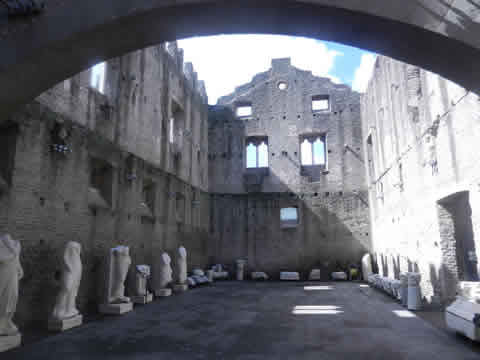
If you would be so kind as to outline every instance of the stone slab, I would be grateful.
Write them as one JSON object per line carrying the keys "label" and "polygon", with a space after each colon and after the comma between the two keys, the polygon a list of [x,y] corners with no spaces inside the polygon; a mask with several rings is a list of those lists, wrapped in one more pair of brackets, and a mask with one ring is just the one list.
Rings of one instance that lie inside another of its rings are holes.
{"label": "stone slab", "polygon": [[456,332],[464,335],[470,339],[474,341],[480,341],[480,327],[476,326],[473,322],[466,320],[450,312],[446,311],[445,316],[447,327]]}
{"label": "stone slab", "polygon": [[332,272],[331,275],[332,279],[335,280],[347,280],[348,278],[347,274],[344,272]]}
{"label": "stone slab", "polygon": [[145,304],[149,303],[153,301],[153,294],[146,294],[148,295],[140,296],[132,296],[130,297],[131,301],[135,304]]}
{"label": "stone slab", "polygon": [[100,304],[99,307],[99,312],[104,314],[119,315],[129,312],[133,310],[133,304],[134,303],[130,302],[129,303],[113,304]]}
{"label": "stone slab", "polygon": [[188,284],[177,284],[173,286],[173,292],[177,293],[182,292],[184,292],[188,290]]}
{"label": "stone slab", "polygon": [[309,275],[309,280],[315,281],[316,280],[320,280],[321,278],[321,273],[320,269],[312,269]]}
{"label": "stone slab", "polygon": [[49,320],[48,325],[48,329],[51,331],[63,331],[82,325],[83,321],[83,316],[81,315],[77,315],[70,318],[61,320]]}
{"label": "stone slab", "polygon": [[301,280],[300,279],[299,273],[297,272],[280,272],[280,280],[297,281]]}
{"label": "stone slab", "polygon": [[21,345],[21,335],[19,332],[19,334],[8,336],[0,336],[0,352],[3,352],[17,347]]}
{"label": "stone slab", "polygon": [[155,290],[155,296],[158,297],[164,297],[171,296],[172,294],[172,289],[168,288],[163,288],[165,289],[161,289]]}

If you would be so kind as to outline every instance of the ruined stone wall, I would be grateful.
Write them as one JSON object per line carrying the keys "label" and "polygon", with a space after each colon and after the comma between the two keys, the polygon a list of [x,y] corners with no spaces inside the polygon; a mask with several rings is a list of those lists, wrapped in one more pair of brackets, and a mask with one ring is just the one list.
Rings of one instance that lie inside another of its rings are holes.
{"label": "ruined stone wall", "polygon": [[[480,245],[478,233],[480,229],[478,157],[475,146],[478,140],[480,102],[477,96],[454,84],[430,72],[381,56],[377,60],[373,77],[362,100],[362,112],[364,151],[367,162],[367,172],[373,237],[372,242],[380,271],[383,275],[397,278],[402,271],[419,271],[422,275],[422,289],[424,298],[429,302],[436,304],[446,303],[454,297],[456,282],[468,279],[460,270],[465,267],[471,272],[479,264],[474,261]],[[461,248],[464,244],[467,260]]]}
{"label": "ruined stone wall", "polygon": [[[256,75],[250,83],[238,87],[233,94],[220,98],[218,106],[210,108],[209,125],[209,187],[212,198],[211,233],[215,243],[217,261],[230,263],[237,258],[247,258],[250,270],[266,271],[275,277],[282,270],[308,271],[313,265],[332,270],[337,262],[355,262],[370,248],[368,204],[362,151],[359,95],[346,86],[333,84],[329,79],[316,77],[310,72],[297,69],[290,64],[290,59],[275,59],[269,71]],[[302,171],[300,143],[304,136],[323,134],[326,138],[327,165],[319,171],[315,179]],[[253,136],[268,138],[268,168],[246,168],[246,151],[247,139]],[[294,228],[283,228],[280,223],[280,208],[298,206],[299,224]],[[313,96],[329,96],[330,107],[324,111],[312,111]],[[251,103],[252,115],[240,118],[234,114],[237,107]],[[282,90],[278,84],[285,84]]]}
{"label": "ruined stone wall", "polygon": [[[177,50],[171,56],[162,45],[135,52],[107,62],[105,95],[89,86],[90,73],[86,72],[64,82],[41,96],[9,119],[8,126],[0,128],[1,146],[0,168],[0,233],[8,232],[22,244],[21,260],[26,275],[20,284],[20,296],[15,320],[24,331],[38,321],[37,327],[44,327],[53,306],[58,272],[61,259],[60,252],[67,241],[77,241],[82,244],[83,275],[78,301],[80,310],[86,314],[96,312],[102,259],[108,248],[121,244],[130,246],[133,264],[151,264],[154,256],[159,256],[163,250],[172,253],[181,244],[188,249],[189,267],[206,265],[208,260],[209,201],[207,165],[207,100],[201,84],[196,84],[195,74],[187,64],[186,76],[182,70],[181,53]],[[172,99],[186,111],[184,132],[190,133],[179,148],[182,154],[174,156],[171,150],[174,146],[167,138]],[[101,178],[100,197],[92,189],[92,175],[95,171],[95,164],[101,164],[107,173]],[[55,144],[69,147],[67,152],[56,151]]]}

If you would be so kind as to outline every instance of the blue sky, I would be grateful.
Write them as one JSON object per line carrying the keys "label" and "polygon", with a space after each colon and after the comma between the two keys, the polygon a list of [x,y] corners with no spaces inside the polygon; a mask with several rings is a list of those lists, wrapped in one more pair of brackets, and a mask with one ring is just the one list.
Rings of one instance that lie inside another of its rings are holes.
{"label": "blue sky", "polygon": [[184,49],[186,62],[192,62],[199,78],[205,81],[210,104],[215,104],[218,97],[231,93],[235,87],[250,81],[255,74],[270,69],[271,58],[291,57],[293,65],[304,70],[310,70],[317,76],[330,77],[334,82],[347,84],[357,91],[364,92],[370,78],[376,56],[370,52],[340,44],[299,37],[268,35],[220,35],[216,36],[192,38],[179,41],[179,46]]}

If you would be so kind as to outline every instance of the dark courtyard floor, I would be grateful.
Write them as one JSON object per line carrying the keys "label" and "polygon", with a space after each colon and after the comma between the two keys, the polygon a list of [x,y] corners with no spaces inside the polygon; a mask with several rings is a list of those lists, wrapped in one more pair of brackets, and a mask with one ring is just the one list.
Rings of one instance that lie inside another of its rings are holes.
{"label": "dark courtyard floor", "polygon": [[480,359],[480,346],[455,334],[443,331],[405,310],[383,294],[358,283],[288,283],[218,282],[211,286],[191,290],[184,294],[155,301],[149,305],[135,307],[134,311],[123,316],[106,317],[100,320],[0,355],[1,360],[22,359],[134,359],[138,360],[155,359],[304,359],[393,360],[402,359],[455,360]]}

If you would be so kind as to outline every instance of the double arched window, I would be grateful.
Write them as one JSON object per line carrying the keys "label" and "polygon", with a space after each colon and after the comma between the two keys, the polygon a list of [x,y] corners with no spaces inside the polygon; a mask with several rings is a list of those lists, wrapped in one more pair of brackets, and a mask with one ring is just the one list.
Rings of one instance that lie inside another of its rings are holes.
{"label": "double arched window", "polygon": [[263,168],[268,167],[268,138],[264,137],[253,137],[247,138],[246,145],[246,168]]}
{"label": "double arched window", "polygon": [[325,135],[313,135],[311,136],[305,136],[300,139],[301,143],[300,147],[301,153],[301,163],[303,166],[314,165],[326,166],[326,156]]}

